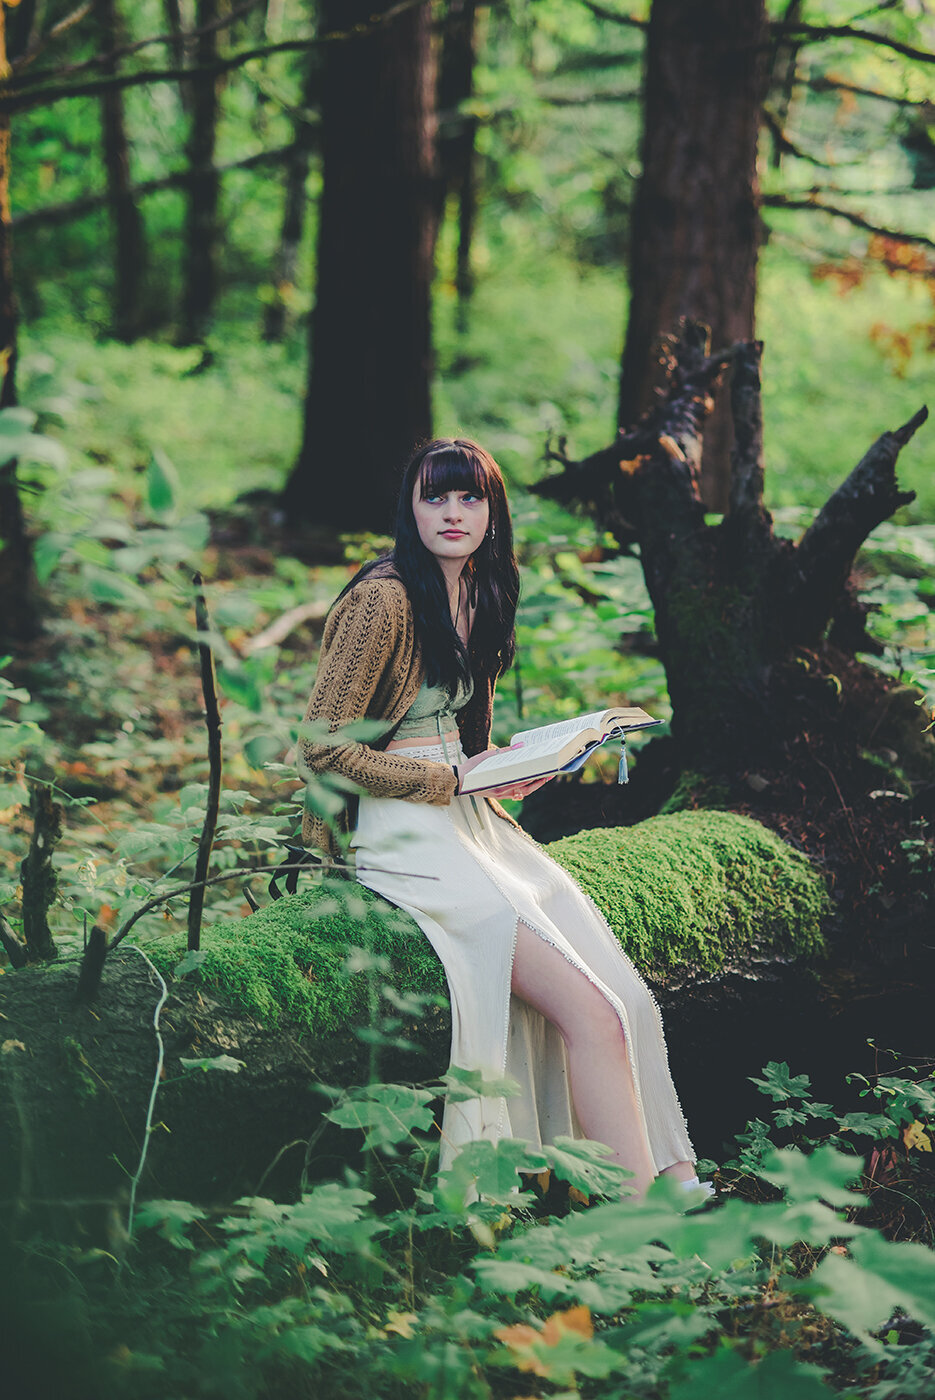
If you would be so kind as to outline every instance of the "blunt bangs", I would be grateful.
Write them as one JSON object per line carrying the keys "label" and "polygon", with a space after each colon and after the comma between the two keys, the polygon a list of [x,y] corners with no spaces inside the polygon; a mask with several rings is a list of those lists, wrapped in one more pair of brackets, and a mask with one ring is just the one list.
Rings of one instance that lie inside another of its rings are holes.
{"label": "blunt bangs", "polygon": [[427,455],[420,469],[421,498],[433,495],[443,495],[450,491],[469,491],[480,497],[486,497],[488,493],[487,471],[478,455],[464,448],[453,445]]}

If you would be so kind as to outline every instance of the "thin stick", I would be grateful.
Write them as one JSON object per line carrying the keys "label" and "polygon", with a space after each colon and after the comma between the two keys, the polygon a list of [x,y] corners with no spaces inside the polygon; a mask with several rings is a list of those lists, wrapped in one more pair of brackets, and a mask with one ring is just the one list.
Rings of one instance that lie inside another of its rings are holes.
{"label": "thin stick", "polygon": [[[195,871],[195,879],[189,902],[188,929],[188,949],[193,952],[199,950],[205,884],[217,826],[219,807],[222,759],[221,748],[221,727],[213,652],[208,641],[199,641],[199,650],[202,688],[205,704],[205,717],[208,735],[209,779],[205,817],[199,842]],[[200,634],[210,633],[210,621],[201,573],[196,573],[193,579],[196,589],[195,604],[197,628]]]}
{"label": "thin stick", "polygon": [[[246,875],[254,876],[258,875],[269,876],[277,872],[285,872],[291,870],[311,870],[307,861],[263,867],[251,866],[238,867],[206,879],[202,882],[206,887]],[[176,888],[152,898],[131,915],[108,946],[108,951],[112,951],[124,938],[139,918],[165,902],[190,892],[196,887],[194,881],[188,885]],[[383,867],[357,866],[357,870],[383,874],[404,875],[409,878],[436,880],[441,877],[387,869]],[[313,868],[326,871],[334,869],[350,869],[346,862],[332,860],[329,864]]]}
{"label": "thin stick", "polygon": [[160,1013],[169,995],[166,982],[144,951],[136,945],[129,945],[143,957],[150,970],[158,980],[161,988],[161,993],[154,1012],[153,1026],[157,1042],[157,1063],[148,1105],[141,1154],[136,1172],[132,1178],[127,1223],[127,1238],[132,1240],[136,1197],[138,1186],[143,1174],[151,1135],[155,1103],[164,1064],[164,1045],[159,1026]]}

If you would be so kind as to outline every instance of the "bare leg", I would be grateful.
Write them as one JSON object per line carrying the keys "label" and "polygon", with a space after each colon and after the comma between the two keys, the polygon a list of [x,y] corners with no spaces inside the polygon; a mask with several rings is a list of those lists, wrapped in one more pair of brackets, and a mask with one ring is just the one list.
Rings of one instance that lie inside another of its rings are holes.
{"label": "bare leg", "polygon": [[694,1164],[687,1161],[680,1161],[662,1169],[659,1175],[671,1175],[674,1179],[682,1181],[693,1181],[696,1176],[696,1168]]}
{"label": "bare leg", "polygon": [[[655,1177],[654,1166],[641,1121],[624,1032],[616,1011],[597,987],[527,925],[519,921],[512,982],[513,993],[543,1015],[560,1032],[568,1052],[571,1091],[577,1117],[586,1136],[612,1147],[614,1160],[634,1174],[632,1185],[641,1197]],[[686,1177],[693,1175],[693,1168],[686,1162],[674,1165],[687,1168]]]}

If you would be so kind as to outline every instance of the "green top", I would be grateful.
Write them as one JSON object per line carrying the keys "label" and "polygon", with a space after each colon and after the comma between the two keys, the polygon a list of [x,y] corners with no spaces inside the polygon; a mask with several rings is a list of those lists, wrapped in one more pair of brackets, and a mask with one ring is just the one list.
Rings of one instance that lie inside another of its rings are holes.
{"label": "green top", "polygon": [[393,739],[406,738],[423,738],[427,741],[441,740],[443,735],[457,727],[457,715],[469,702],[473,694],[473,677],[466,683],[460,680],[453,695],[444,684],[430,686],[423,682],[411,706],[392,734]]}

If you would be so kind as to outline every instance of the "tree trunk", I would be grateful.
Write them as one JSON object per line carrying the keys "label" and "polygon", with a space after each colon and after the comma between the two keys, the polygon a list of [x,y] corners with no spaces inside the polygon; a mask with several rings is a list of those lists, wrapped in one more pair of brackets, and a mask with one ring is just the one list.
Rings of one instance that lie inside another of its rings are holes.
{"label": "tree trunk", "polygon": [[[171,55],[173,66],[178,69],[186,67],[186,48],[184,28],[182,18],[180,0],[164,0],[163,6],[167,28],[172,37],[168,50]],[[179,82],[180,101],[184,112],[190,115],[190,95],[188,83]]]}
{"label": "tree trunk", "polygon": [[477,199],[474,171],[475,140],[477,127],[477,117],[458,110],[472,96],[475,49],[476,0],[449,0],[446,16],[438,88],[438,109],[445,119],[439,137],[440,198],[439,217],[443,216],[446,197],[455,191],[458,201],[458,239],[456,269],[457,326],[460,333],[466,331],[468,307],[473,291],[473,280],[470,258]]}
{"label": "tree trunk", "polygon": [[[114,241],[113,333],[118,340],[131,344],[143,331],[144,312],[142,303],[146,262],[146,244],[143,220],[132,191],[130,164],[130,144],[126,131],[123,95],[119,88],[105,92],[101,100],[103,152],[107,186],[109,213]],[[107,50],[115,48],[124,36],[117,0],[101,0],[96,10],[101,44]],[[114,74],[117,70],[116,59],[102,66],[102,74]]]}
{"label": "tree trunk", "polygon": [[322,76],[323,187],[317,250],[316,302],[311,322],[311,359],[302,448],[284,492],[285,509],[304,520],[335,529],[391,529],[400,467],[416,443],[431,434],[431,346],[430,301],[435,232],[433,67],[430,7],[426,2],[381,20],[394,6],[387,0],[327,0],[322,6],[323,33],[364,25],[363,32],[325,46]]}
{"label": "tree trunk", "polygon": [[293,125],[293,146],[285,167],[283,220],[273,275],[273,297],[264,313],[263,339],[270,342],[282,340],[290,321],[307,201],[306,189],[311,153],[316,130],[311,118],[311,110],[319,84],[318,57],[310,50],[301,101],[301,109]]}
{"label": "tree trunk", "polygon": [[[190,79],[191,122],[188,146],[188,158],[193,178],[189,188],[184,235],[183,298],[178,339],[181,345],[202,343],[207,335],[214,308],[217,285],[218,210],[220,183],[214,162],[219,102],[219,79],[211,74]],[[217,31],[210,28],[219,17],[219,0],[196,0],[195,25],[198,30],[209,28],[197,37],[194,48],[194,66],[207,68],[216,60],[218,51]]]}
{"label": "tree trunk", "polygon": [[[657,347],[662,336],[675,332],[682,316],[709,324],[716,346],[753,338],[759,223],[756,153],[767,61],[767,26],[763,0],[653,0],[648,36],[644,78],[642,168],[632,215],[629,272],[631,298],[622,366],[618,426],[629,429],[651,406],[659,382]],[[714,415],[706,436],[701,485],[702,498],[710,511],[728,508],[730,418],[725,408]]]}
{"label": "tree trunk", "polygon": [[[881,435],[796,545],[775,535],[763,498],[764,471],[759,371],[762,344],[748,341],[714,357],[707,355],[706,329],[690,322],[668,364],[669,394],[632,432],[580,463],[563,460],[563,474],[539,483],[538,492],[557,499],[590,501],[599,520],[626,540],[636,530],[673,709],[672,727],[682,766],[726,774],[780,756],[802,733],[803,709],[789,706],[790,690],[823,689],[821,648],[873,649],[863,627],[864,613],[848,588],[849,574],[856,552],[871,530],[915,496],[898,488],[894,470],[898,453],[928,415],[924,408],[899,430]],[[705,419],[712,410],[717,382],[728,365],[732,368],[731,405],[736,445],[731,462],[729,515],[718,527],[706,526],[699,484]],[[808,682],[792,683],[806,649],[810,656]],[[835,706],[829,707],[827,722],[836,725]]]}
{"label": "tree trunk", "polygon": [[[37,590],[31,548],[17,483],[16,460],[0,464],[0,647],[16,647],[35,639],[40,630]],[[16,332],[17,319],[13,280],[11,220],[9,196],[10,166],[10,124],[8,115],[0,114],[0,410],[16,404],[15,370],[17,353]],[[6,45],[6,9],[0,4],[0,86],[6,82],[9,72]]]}

